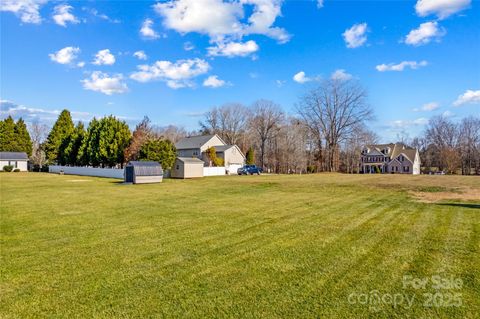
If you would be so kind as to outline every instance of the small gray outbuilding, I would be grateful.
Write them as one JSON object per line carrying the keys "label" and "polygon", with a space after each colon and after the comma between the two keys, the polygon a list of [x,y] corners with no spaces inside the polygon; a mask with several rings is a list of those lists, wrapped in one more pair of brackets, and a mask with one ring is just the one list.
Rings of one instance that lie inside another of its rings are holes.
{"label": "small gray outbuilding", "polygon": [[204,162],[198,158],[188,157],[177,157],[174,165],[171,171],[171,176],[174,178],[193,178],[202,177],[205,175],[203,174]]}
{"label": "small gray outbuilding", "polygon": [[162,182],[163,178],[163,171],[162,167],[158,162],[150,161],[130,161],[125,167],[124,175],[124,179],[126,183],[132,183],[136,184],[145,183],[157,183]]}

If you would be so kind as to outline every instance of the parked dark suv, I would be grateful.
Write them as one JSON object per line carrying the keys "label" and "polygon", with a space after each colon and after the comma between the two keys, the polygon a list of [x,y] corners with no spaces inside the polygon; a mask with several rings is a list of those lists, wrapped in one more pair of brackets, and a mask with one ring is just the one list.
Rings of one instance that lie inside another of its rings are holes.
{"label": "parked dark suv", "polygon": [[250,174],[251,175],[255,174],[259,175],[262,173],[262,169],[258,167],[255,165],[246,165],[243,167],[238,169],[237,171],[238,175],[246,175]]}

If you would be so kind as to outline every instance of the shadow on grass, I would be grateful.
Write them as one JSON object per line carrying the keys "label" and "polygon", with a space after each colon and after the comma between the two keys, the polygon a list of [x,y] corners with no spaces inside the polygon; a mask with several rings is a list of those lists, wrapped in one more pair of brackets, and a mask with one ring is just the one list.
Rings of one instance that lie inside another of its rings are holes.
{"label": "shadow on grass", "polygon": [[462,203],[440,203],[436,205],[447,206],[459,207],[475,209],[480,209],[480,204],[476,204]]}

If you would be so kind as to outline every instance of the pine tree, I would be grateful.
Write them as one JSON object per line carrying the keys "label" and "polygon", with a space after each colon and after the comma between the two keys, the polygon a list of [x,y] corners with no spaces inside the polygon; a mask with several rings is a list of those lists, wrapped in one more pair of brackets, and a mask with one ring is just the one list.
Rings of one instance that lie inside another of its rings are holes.
{"label": "pine tree", "polygon": [[126,123],[117,119],[113,116],[108,116],[99,120],[93,119],[90,123],[85,137],[78,155],[88,162],[91,166],[107,166],[112,167],[118,164],[123,165],[125,161],[124,156],[124,152],[130,143],[131,135],[130,129]]}
{"label": "pine tree", "polygon": [[22,118],[20,118],[15,125],[15,138],[17,142],[17,151],[24,152],[30,157],[32,154],[32,143],[29,132],[28,131],[25,123]]}
{"label": "pine tree", "polygon": [[83,142],[85,135],[85,131],[83,123],[79,122],[71,135],[65,138],[62,142],[59,152],[58,160],[61,165],[83,165],[79,159],[79,152]]}
{"label": "pine tree", "polygon": [[253,147],[250,147],[247,152],[246,155],[246,164],[249,165],[254,165],[255,163],[255,158],[254,151]]}
{"label": "pine tree", "polygon": [[139,152],[139,159],[142,160],[155,161],[160,163],[164,169],[171,169],[175,161],[176,155],[176,149],[174,145],[170,140],[166,139],[153,139],[149,140],[142,145]]}
{"label": "pine tree", "polygon": [[10,116],[4,120],[0,122],[0,151],[11,152],[18,151],[18,143],[16,138],[15,129],[15,123],[12,117]]}
{"label": "pine tree", "polygon": [[70,112],[67,110],[63,110],[59,116],[48,136],[45,145],[45,151],[47,158],[48,162],[54,162],[59,161],[59,153],[63,153],[63,147],[65,147],[64,139],[67,139],[73,133],[74,129],[74,124],[72,120]]}

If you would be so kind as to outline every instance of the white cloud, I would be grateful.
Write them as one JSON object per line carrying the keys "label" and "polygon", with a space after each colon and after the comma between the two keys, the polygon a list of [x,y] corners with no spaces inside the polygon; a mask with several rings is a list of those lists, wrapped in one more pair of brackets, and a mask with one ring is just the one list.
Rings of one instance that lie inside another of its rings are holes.
{"label": "white cloud", "polygon": [[461,11],[470,6],[471,0],[418,0],[415,6],[416,11],[419,16],[424,17],[433,14],[437,16],[438,18],[443,19],[451,15]]}
{"label": "white cloud", "polygon": [[353,76],[345,71],[344,69],[338,69],[331,74],[331,79],[336,80],[342,81],[346,81],[352,79]]}
{"label": "white cloud", "polygon": [[[243,36],[251,34],[260,34],[265,35],[274,39],[281,43],[287,42],[291,36],[282,28],[273,26],[277,17],[281,16],[282,0],[242,0],[238,1],[206,0],[201,1],[195,0],[179,0],[155,4],[154,9],[164,19],[163,23],[165,27],[175,30],[182,34],[191,32],[195,32],[209,35],[212,42],[225,41],[226,37],[235,40],[241,39]],[[244,6],[253,7],[249,18],[245,17]]]}
{"label": "white cloud", "polygon": [[76,47],[73,47],[69,46],[71,47],[66,47],[57,51],[57,52],[50,54],[49,55],[50,59],[55,62],[61,64],[71,64],[77,57],[80,52],[80,48]]}
{"label": "white cloud", "polygon": [[110,95],[118,93],[124,93],[128,91],[127,83],[124,83],[122,74],[115,74],[111,76],[105,73],[98,71],[96,71],[91,74],[90,78],[85,79],[81,81],[83,84],[84,89],[103,93],[107,95]]}
{"label": "white cloud", "polygon": [[83,61],[77,63],[77,67],[82,68],[84,67],[86,63]]}
{"label": "white cloud", "polygon": [[442,113],[442,117],[446,118],[453,117],[455,114],[452,112],[448,110]]}
{"label": "white cloud", "polygon": [[275,82],[277,87],[281,88],[282,87],[283,87],[286,82],[285,80],[276,80]]}
{"label": "white cloud", "polygon": [[11,12],[20,18],[23,23],[30,23],[37,24],[41,23],[42,19],[39,11],[41,6],[47,2],[47,0],[1,0],[0,11]]}
{"label": "white cloud", "polygon": [[54,7],[54,13],[52,17],[56,24],[60,25],[61,26],[66,27],[68,22],[69,23],[75,24],[79,23],[79,21],[70,11],[74,8],[71,6],[66,4],[62,4]]}
{"label": "white cloud", "polygon": [[107,14],[99,13],[97,9],[93,8],[85,8],[85,7],[81,9],[88,12],[93,16],[106,21],[113,23],[120,23],[121,21],[117,19],[113,19],[106,15]]}
{"label": "white cloud", "polygon": [[302,83],[301,84],[308,82],[313,80],[312,79],[306,76],[305,72],[304,71],[300,71],[293,76],[293,80],[298,83]]}
{"label": "white cloud", "polygon": [[189,51],[193,50],[194,48],[195,50],[195,47],[193,43],[186,41],[188,42],[185,42],[183,46],[184,50]]}
{"label": "white cloud", "polygon": [[204,86],[206,87],[217,88],[224,86],[228,84],[226,81],[219,79],[217,75],[212,75],[210,76],[204,80],[203,85]]}
{"label": "white cloud", "polygon": [[404,61],[397,64],[392,63],[388,64],[381,64],[376,66],[377,71],[381,72],[390,71],[402,71],[406,68],[408,67],[412,69],[417,69],[428,65],[427,61],[424,60],[419,62],[413,61]]}
{"label": "white cloud", "polygon": [[348,48],[356,48],[362,46],[367,40],[366,32],[367,33],[368,32],[368,28],[367,23],[359,23],[361,24],[356,24],[351,27],[351,28],[344,30],[346,31],[342,34]]}
{"label": "white cloud", "polygon": [[405,39],[405,43],[409,45],[417,46],[422,45],[429,43],[432,39],[438,41],[446,34],[446,30],[442,27],[439,27],[437,21],[432,21],[423,23],[416,29],[411,30]]}
{"label": "white cloud", "polygon": [[112,54],[111,54],[109,49],[105,49],[97,52],[96,56],[95,54],[95,59],[93,62],[93,64],[98,65],[112,65],[114,64],[116,60],[114,55]]}
{"label": "white cloud", "polygon": [[159,34],[155,31],[153,29],[153,20],[149,19],[145,19],[140,30],[140,34],[145,38],[150,39],[155,39],[159,38]]}
{"label": "white cloud", "polygon": [[166,82],[169,87],[173,88],[192,87],[193,85],[191,79],[197,76],[207,73],[211,66],[204,60],[196,58],[195,59],[181,60],[177,61],[174,63],[170,61],[157,61],[151,65],[140,65],[137,67],[139,71],[132,73],[130,77],[131,78],[139,82],[148,82],[154,80],[161,80]]}
{"label": "white cloud", "polygon": [[458,107],[459,106],[466,104],[476,104],[480,103],[480,90],[475,90],[477,91],[471,90],[467,90],[466,92],[458,96],[458,98],[454,101],[453,105]]}
{"label": "white cloud", "polygon": [[256,52],[259,48],[255,41],[250,40],[244,43],[240,42],[219,43],[215,46],[207,48],[209,56],[223,56],[230,57],[239,56],[244,57]]}
{"label": "white cloud", "polygon": [[140,60],[147,60],[148,57],[147,56],[143,50],[138,51],[134,52],[133,56],[139,59]]}
{"label": "white cloud", "polygon": [[317,8],[323,8],[324,6],[324,0],[317,0]]}
{"label": "white cloud", "polygon": [[431,102],[429,103],[423,104],[421,108],[416,108],[412,110],[416,112],[423,111],[433,111],[439,108],[439,104],[436,102]]}
{"label": "white cloud", "polygon": [[429,120],[426,118],[425,118],[421,117],[423,118],[419,118],[412,120],[396,120],[390,123],[390,125],[394,128],[404,128],[414,126],[418,126],[427,124]]}

